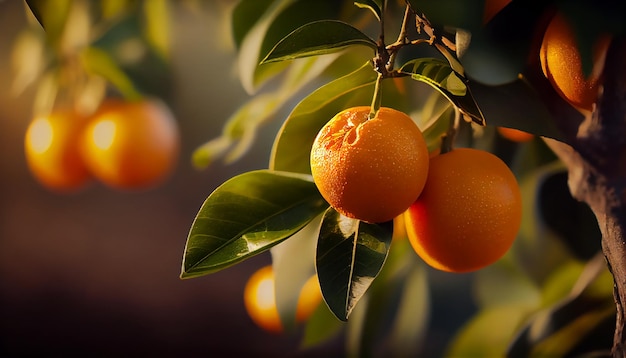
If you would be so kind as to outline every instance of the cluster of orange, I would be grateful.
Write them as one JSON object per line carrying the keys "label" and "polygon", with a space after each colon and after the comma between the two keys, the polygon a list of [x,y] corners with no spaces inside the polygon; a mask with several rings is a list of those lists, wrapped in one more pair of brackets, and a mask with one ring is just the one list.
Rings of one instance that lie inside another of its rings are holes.
{"label": "cluster of orange", "polygon": [[[490,152],[462,147],[442,154],[428,152],[422,133],[409,116],[392,108],[381,108],[374,118],[369,118],[371,107],[353,107],[340,112],[323,127],[316,138],[311,151],[311,170],[315,183],[323,196],[335,210],[348,217],[369,222],[382,222],[394,220],[394,239],[406,235],[416,253],[431,267],[450,272],[471,272],[492,264],[506,253],[515,239],[521,223],[521,194],[515,177],[505,163]],[[592,110],[597,98],[604,60],[610,40],[608,36],[598,37],[594,49],[594,66],[589,76],[583,75],[581,55],[574,33],[564,14],[556,13],[548,25],[542,41],[540,59],[543,73],[560,96],[571,105],[584,113]],[[245,290],[246,309],[257,324],[272,332],[279,332],[283,329],[275,306],[273,275],[271,265],[261,269],[250,278]],[[298,322],[306,319],[322,299],[315,275],[303,288],[298,308]],[[497,131],[502,137],[515,142],[526,142],[533,139],[535,135],[513,128],[498,127]],[[487,1],[485,17],[486,22],[508,4],[510,0]]]}
{"label": "cluster of orange", "polygon": [[438,269],[451,272],[467,272],[477,270],[498,260],[511,247],[521,223],[521,196],[515,176],[501,159],[489,152],[468,148],[454,149],[443,154],[430,155],[421,131],[412,119],[406,114],[391,108],[381,108],[373,118],[369,118],[370,107],[355,107],[340,112],[323,127],[314,141],[311,153],[311,167],[313,178],[322,195],[335,210],[348,217],[369,222],[385,222],[401,216],[406,226],[406,232],[415,251],[425,262]]}
{"label": "cluster of orange", "polygon": [[177,161],[179,149],[179,133],[177,123],[166,105],[159,100],[147,99],[131,102],[111,98],[105,99],[97,111],[89,116],[81,116],[76,111],[58,109],[44,117],[37,117],[29,124],[25,137],[25,154],[28,166],[34,177],[44,186],[54,191],[65,192],[78,190],[95,178],[112,188],[121,189],[137,189],[151,187],[162,181],[173,169]]}

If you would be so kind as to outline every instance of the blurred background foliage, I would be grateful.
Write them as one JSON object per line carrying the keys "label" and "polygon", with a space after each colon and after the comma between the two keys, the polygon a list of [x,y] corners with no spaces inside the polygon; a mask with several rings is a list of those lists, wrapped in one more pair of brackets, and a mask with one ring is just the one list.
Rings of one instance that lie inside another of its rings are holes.
{"label": "blurred background foliage", "polygon": [[[305,324],[277,337],[256,328],[243,311],[242,295],[244,282],[255,269],[273,260],[277,271],[278,308],[294,285],[286,284],[310,275],[314,247],[304,238],[295,237],[264,254],[216,274],[193,280],[178,280],[183,244],[194,216],[208,194],[227,179],[239,173],[269,167],[275,135],[301,99],[320,86],[356,70],[371,58],[371,49],[363,48],[295,61],[257,65],[275,44],[298,25],[319,19],[345,20],[376,38],[375,16],[347,1],[116,1],[36,1],[0,3],[0,21],[7,30],[2,36],[0,130],[3,175],[0,188],[2,197],[0,253],[0,352],[7,355],[128,354],[210,355],[244,353],[283,356],[324,354],[370,356],[404,355],[433,356],[502,356],[510,348],[512,356],[546,355],[566,356],[606,350],[611,346],[614,317],[611,278],[600,255],[600,234],[592,213],[568,194],[566,170],[538,136],[525,143],[512,142],[496,132],[496,126],[505,125],[559,138],[540,103],[522,100],[533,96],[510,75],[520,71],[515,58],[500,72],[482,72],[493,63],[469,51],[467,72],[477,78],[476,98],[488,124],[484,128],[466,122],[458,144],[490,150],[507,162],[518,178],[525,201],[522,228],[512,250],[501,261],[476,273],[456,275],[432,270],[419,260],[403,237],[395,237],[383,269],[346,324],[336,319],[323,303]],[[108,93],[131,99],[147,94],[166,100],[180,123],[184,145],[178,170],[164,186],[142,193],[112,193],[98,186],[67,197],[42,190],[29,175],[21,155],[23,131],[32,115],[48,112],[56,102],[70,101],[90,112]],[[404,79],[388,87],[386,100],[408,111],[423,125],[428,124],[431,150],[446,127],[439,126],[451,115],[450,102],[428,85]],[[475,1],[415,2],[434,22],[471,29],[479,28],[485,2]],[[361,92],[342,92],[313,116],[327,119],[350,103],[369,102],[371,89],[364,87]],[[521,18],[516,0],[493,19],[494,25]],[[437,56],[430,46],[405,56]],[[514,29],[506,38],[524,37]]]}

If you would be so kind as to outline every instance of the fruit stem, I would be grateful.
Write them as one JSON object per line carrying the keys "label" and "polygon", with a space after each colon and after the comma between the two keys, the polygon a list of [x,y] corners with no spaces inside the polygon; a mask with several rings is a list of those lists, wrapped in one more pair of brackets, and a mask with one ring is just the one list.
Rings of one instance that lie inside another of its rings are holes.
{"label": "fruit stem", "polygon": [[440,155],[451,151],[453,148],[457,132],[460,125],[460,121],[461,115],[460,111],[458,107],[454,106],[454,112],[450,119],[450,124],[446,133],[442,136],[442,140],[440,150]]}
{"label": "fruit stem", "polygon": [[368,119],[373,119],[376,115],[381,106],[382,98],[382,89],[381,82],[382,84],[383,75],[382,73],[378,73],[377,79],[376,79],[373,98],[371,103],[371,107]]}

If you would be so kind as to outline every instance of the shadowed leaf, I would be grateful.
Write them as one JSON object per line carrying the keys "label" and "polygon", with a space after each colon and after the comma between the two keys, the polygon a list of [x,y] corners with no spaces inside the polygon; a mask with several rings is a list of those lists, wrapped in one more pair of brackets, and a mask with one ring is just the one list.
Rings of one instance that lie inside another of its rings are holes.
{"label": "shadowed leaf", "polygon": [[437,90],[442,94],[461,111],[461,113],[468,121],[472,121],[480,125],[486,125],[484,117],[475,100],[469,87],[461,75],[457,74],[447,62],[433,58],[421,58],[407,62],[400,68],[400,72],[408,74],[414,79],[428,84]]}
{"label": "shadowed leaf", "polygon": [[316,266],[323,295],[328,306],[338,319],[346,321],[355,306],[367,290],[382,268],[388,253],[391,241],[393,229],[392,222],[380,224],[371,224],[345,217],[330,207],[324,215],[317,246]]}

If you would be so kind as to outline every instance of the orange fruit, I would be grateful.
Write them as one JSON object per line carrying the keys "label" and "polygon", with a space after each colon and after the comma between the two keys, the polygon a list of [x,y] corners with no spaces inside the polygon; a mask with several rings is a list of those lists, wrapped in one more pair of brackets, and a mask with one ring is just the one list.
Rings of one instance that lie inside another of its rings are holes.
{"label": "orange fruit", "polygon": [[47,116],[35,117],[26,130],[24,143],[26,160],[30,171],[41,184],[52,190],[62,192],[74,191],[82,187],[90,180],[91,176],[82,161],[79,151],[79,137],[84,124],[84,119],[73,111],[57,109]]}
{"label": "orange fruit", "polygon": [[450,272],[468,272],[478,270],[495,262],[507,252],[516,238],[521,222],[521,196],[515,176],[501,159],[489,152],[467,148],[459,148],[432,158],[430,164],[427,182],[421,195],[405,213],[406,228],[410,243],[418,255],[428,264],[437,269]]}
{"label": "orange fruit", "polygon": [[520,143],[527,142],[533,139],[534,135],[531,133],[512,128],[504,127],[497,127],[497,132],[503,137],[511,141]]}
{"label": "orange fruit", "polygon": [[[272,265],[268,265],[259,269],[249,277],[244,288],[244,305],[248,314],[256,325],[270,332],[277,333],[283,332],[283,328],[276,305],[275,298],[275,283]],[[296,322],[302,322],[309,318],[322,300],[322,296],[317,275],[314,275],[305,283],[301,289],[296,311]]]}
{"label": "orange fruit", "polygon": [[597,98],[599,82],[603,68],[607,50],[610,40],[610,36],[602,36],[595,42],[593,59],[594,63],[592,71],[587,78],[583,72],[581,57],[574,32],[567,18],[562,13],[557,13],[550,22],[543,37],[540,53],[540,59],[543,73],[561,97],[575,107],[585,110],[591,110]]}
{"label": "orange fruit", "polygon": [[373,119],[368,119],[370,106],[362,106],[347,109],[335,115],[319,132],[313,143],[310,159],[312,176],[320,192],[332,207],[345,216],[363,221],[377,223],[391,220],[405,211],[420,194],[424,186],[428,170],[428,150],[421,131],[412,119],[404,113],[391,108],[381,108]]}
{"label": "orange fruit", "polygon": [[163,181],[173,170],[178,158],[180,138],[177,123],[168,108],[163,102],[153,99],[144,99],[139,101],[129,102],[118,99],[106,99],[90,120],[82,136],[82,154],[84,161],[95,177],[110,187],[121,189],[136,189],[154,186]]}
{"label": "orange fruit", "polygon": [[486,24],[512,0],[486,0],[485,3],[483,13],[483,24]]}

